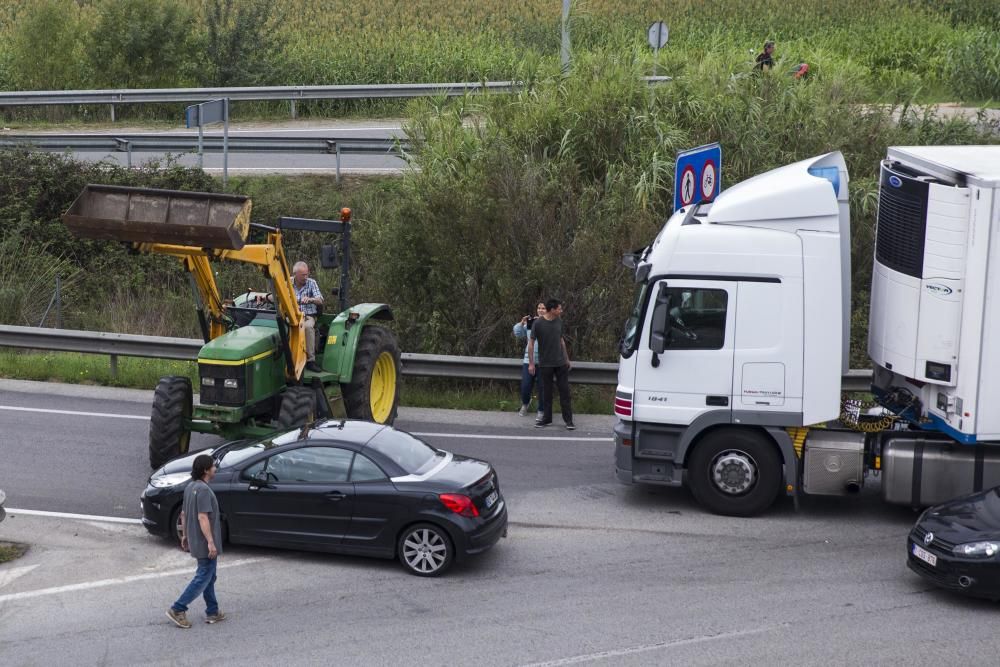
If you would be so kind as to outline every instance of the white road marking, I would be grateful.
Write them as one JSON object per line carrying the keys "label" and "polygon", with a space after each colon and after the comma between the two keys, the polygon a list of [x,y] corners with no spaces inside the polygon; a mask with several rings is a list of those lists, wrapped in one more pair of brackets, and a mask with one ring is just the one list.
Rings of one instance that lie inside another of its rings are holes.
{"label": "white road marking", "polygon": [[82,520],[101,522],[135,524],[141,524],[142,520],[129,518],[92,515],[35,510],[7,508],[7,513],[13,516],[20,515],[41,516],[55,518],[77,519]]}
{"label": "white road marking", "polygon": [[[539,434],[535,436],[521,435],[496,435],[469,433],[448,433],[412,432],[417,436],[442,438],[496,440],[529,440],[533,441],[548,440],[588,442],[609,442],[614,439],[608,437],[566,436],[543,436]],[[149,421],[149,417],[138,415],[126,415],[106,413],[59,410],[0,405],[0,410],[18,411],[77,416],[88,416],[109,418],[132,419]],[[560,428],[556,425],[551,428]]]}
{"label": "white road marking", "polygon": [[550,437],[527,436],[515,435],[494,435],[462,433],[440,433],[418,432],[409,432],[415,435],[421,437],[456,438],[496,440],[530,440],[534,441],[545,440],[550,440],[565,441],[563,440],[598,442],[611,442],[614,438],[606,437],[590,437],[582,436]]}
{"label": "white road marking", "polygon": [[0,588],[2,588],[17,578],[30,572],[39,566],[37,564],[32,565],[17,567],[7,570],[0,570]]}
{"label": "white road marking", "polygon": [[76,416],[87,416],[111,418],[144,420],[148,421],[151,417],[140,415],[126,415],[109,413],[89,412],[62,410],[33,408],[14,406],[4,406],[0,405],[0,410],[28,412],[54,414]]}
{"label": "white road marking", "polygon": [[704,643],[721,639],[729,639],[768,632],[784,627],[784,624],[772,626],[707,635],[671,641],[661,642],[620,649],[609,650],[559,659],[551,661],[532,663],[523,667],[557,667],[618,657],[632,655],[681,646]]}
{"label": "white road marking", "polygon": [[[181,569],[177,569],[156,573],[126,576],[80,583],[22,592],[0,595],[0,603],[69,592],[99,588],[145,580],[184,575],[191,576],[193,572],[192,566]],[[250,558],[233,561],[223,561],[218,564],[219,569],[233,567],[250,564],[267,560],[266,558]]]}

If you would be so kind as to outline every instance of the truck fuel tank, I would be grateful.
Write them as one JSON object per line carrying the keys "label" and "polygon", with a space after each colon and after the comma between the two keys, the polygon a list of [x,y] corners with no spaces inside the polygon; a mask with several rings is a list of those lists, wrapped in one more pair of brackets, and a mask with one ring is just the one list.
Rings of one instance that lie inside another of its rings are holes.
{"label": "truck fuel tank", "polygon": [[883,472],[882,495],[885,502],[920,507],[938,504],[965,494],[1000,485],[1000,444],[963,445],[941,436],[930,434],[890,432],[883,437],[881,464]]}
{"label": "truck fuel tank", "polygon": [[861,433],[814,429],[809,431],[804,447],[803,478],[803,492],[812,495],[845,495],[859,492],[863,484],[864,476],[865,435]]}

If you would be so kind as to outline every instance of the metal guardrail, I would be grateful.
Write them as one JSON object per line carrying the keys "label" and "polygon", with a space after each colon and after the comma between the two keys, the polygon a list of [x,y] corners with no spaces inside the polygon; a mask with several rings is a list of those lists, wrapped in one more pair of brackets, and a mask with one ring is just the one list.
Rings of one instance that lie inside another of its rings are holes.
{"label": "metal guardrail", "polygon": [[[482,82],[432,83],[308,86],[242,87],[171,89],[127,89],[0,92],[0,106],[77,105],[106,104],[110,106],[111,122],[115,122],[115,104],[138,103],[201,102],[226,97],[232,101],[291,101],[291,117],[296,118],[296,101],[312,100],[392,98],[408,98],[432,96],[457,96],[469,93],[511,93],[522,89],[523,83],[514,81],[488,81]],[[643,79],[651,85],[671,81],[669,76],[650,76]]]}
{"label": "metal guardrail", "polygon": [[[127,166],[131,168],[133,152],[196,152],[199,147],[196,134],[0,134],[0,148],[29,147],[37,150],[111,153],[122,152],[127,154]],[[338,183],[341,175],[341,155],[347,153],[399,154],[410,149],[410,145],[405,139],[362,137],[250,137],[228,136],[228,150],[232,152],[259,153],[308,153],[331,154],[336,156],[336,172]],[[201,148],[203,152],[223,152],[224,140],[221,135],[203,135]]]}
{"label": "metal guardrail", "polygon": [[[194,361],[203,344],[203,340],[71,330],[0,325],[0,346],[45,350],[112,355],[112,369],[116,368],[117,355]],[[407,353],[402,353],[402,374],[417,377],[441,377],[475,379],[520,380],[523,361],[519,358],[468,357]],[[586,362],[573,362],[570,381],[577,384],[617,385],[618,365],[614,363]],[[871,370],[851,370],[842,379],[842,390],[847,391],[866,391],[870,388]]]}

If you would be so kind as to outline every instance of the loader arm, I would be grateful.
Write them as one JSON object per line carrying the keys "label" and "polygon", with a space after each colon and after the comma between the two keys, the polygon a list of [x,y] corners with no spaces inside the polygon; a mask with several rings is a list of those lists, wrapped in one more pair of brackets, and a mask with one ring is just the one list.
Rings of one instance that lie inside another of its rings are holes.
{"label": "loader arm", "polygon": [[267,243],[245,245],[240,249],[216,249],[156,243],[139,243],[134,246],[139,252],[172,256],[181,260],[183,265],[192,275],[208,314],[211,340],[225,333],[225,313],[220,293],[210,266],[210,260],[250,263],[261,267],[273,284],[276,310],[287,326],[290,365],[294,372],[293,380],[300,380],[307,359],[304,326],[304,317],[299,307],[292,285],[291,275],[284,251],[280,231],[268,233]]}
{"label": "loader arm", "polygon": [[280,230],[271,230],[264,244],[246,244],[250,223],[251,201],[244,196],[221,193],[204,193],[92,184],[88,184],[61,218],[73,234],[80,238],[126,242],[139,252],[177,257],[191,276],[200,299],[199,310],[206,339],[212,340],[226,333],[230,325],[211,264],[212,260],[249,263],[259,266],[272,283],[283,344],[287,343],[286,375],[292,380],[300,380],[306,361],[304,318],[292,289],[291,274],[283,248]]}

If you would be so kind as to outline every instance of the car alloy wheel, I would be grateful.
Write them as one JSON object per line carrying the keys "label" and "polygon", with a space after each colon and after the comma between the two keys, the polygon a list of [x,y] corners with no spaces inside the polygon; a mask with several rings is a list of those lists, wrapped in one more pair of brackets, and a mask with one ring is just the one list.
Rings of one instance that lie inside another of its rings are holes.
{"label": "car alloy wheel", "polygon": [[441,574],[450,567],[453,560],[453,550],[450,540],[443,530],[430,524],[417,524],[404,532],[399,541],[399,558],[401,562],[411,573],[421,576],[436,576]]}

